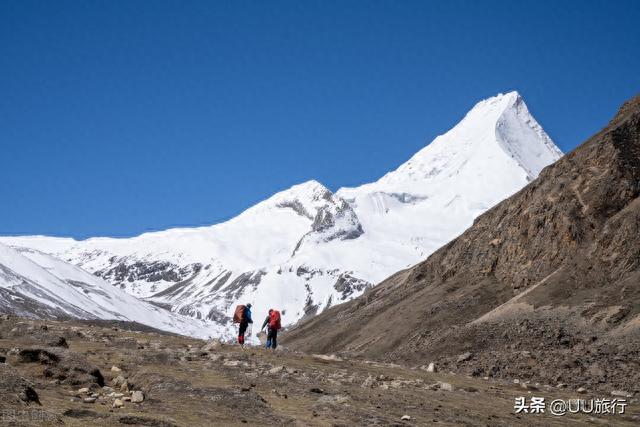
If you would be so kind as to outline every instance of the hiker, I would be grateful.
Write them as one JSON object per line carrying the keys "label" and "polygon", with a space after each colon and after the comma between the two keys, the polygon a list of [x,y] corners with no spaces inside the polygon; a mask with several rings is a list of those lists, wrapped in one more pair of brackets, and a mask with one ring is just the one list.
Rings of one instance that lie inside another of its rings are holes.
{"label": "hiker", "polygon": [[274,309],[270,309],[266,318],[262,326],[261,330],[267,327],[267,335],[266,348],[271,348],[275,350],[277,346],[277,334],[279,329],[281,329],[281,319],[280,312]]}
{"label": "hiker", "polygon": [[240,345],[244,345],[245,339],[245,334],[249,325],[253,323],[251,316],[251,309],[252,305],[249,303],[245,305],[238,305],[234,313],[233,322],[235,323],[239,323],[239,329],[238,342]]}

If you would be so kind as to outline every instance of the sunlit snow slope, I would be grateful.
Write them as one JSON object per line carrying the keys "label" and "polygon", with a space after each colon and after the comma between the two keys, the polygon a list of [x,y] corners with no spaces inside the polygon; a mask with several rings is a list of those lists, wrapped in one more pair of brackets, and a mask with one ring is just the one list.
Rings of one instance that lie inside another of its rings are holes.
{"label": "sunlit snow slope", "polygon": [[77,267],[36,250],[23,248],[16,250],[0,243],[0,312],[29,317],[42,318],[58,318],[71,317],[83,319],[109,319],[133,321],[167,331],[201,337],[219,335],[222,331],[218,325],[212,324],[181,316],[138,299]]}
{"label": "sunlit snow slope", "polygon": [[36,236],[1,238],[12,246],[33,248],[52,254],[95,274],[134,295],[167,305],[179,313],[212,320],[231,332],[230,315],[237,302],[253,302],[257,319],[261,320],[269,307],[281,308],[286,325],[360,294],[368,287],[395,272],[418,262],[469,227],[475,217],[521,188],[544,168],[563,155],[530,114],[522,98],[515,91],[480,102],[452,130],[438,137],[397,169],[375,182],[354,188],[343,188],[333,193],[316,181],[309,181],[277,194],[226,222],[207,227],[169,230],[126,239],[94,238],[83,241]]}

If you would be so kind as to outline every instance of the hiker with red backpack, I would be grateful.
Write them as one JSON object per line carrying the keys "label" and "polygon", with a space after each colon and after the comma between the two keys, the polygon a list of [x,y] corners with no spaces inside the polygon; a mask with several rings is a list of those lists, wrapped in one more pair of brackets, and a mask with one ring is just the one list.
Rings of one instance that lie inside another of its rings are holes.
{"label": "hiker with red backpack", "polygon": [[233,322],[239,324],[239,328],[238,343],[243,346],[245,342],[245,334],[249,325],[253,323],[251,315],[251,309],[252,305],[249,303],[245,305],[238,305],[235,310],[233,320]]}
{"label": "hiker with red backpack", "polygon": [[280,312],[274,309],[270,309],[266,318],[262,326],[261,330],[267,327],[267,335],[266,348],[271,348],[275,350],[277,346],[277,334],[279,329],[281,329],[281,319]]}

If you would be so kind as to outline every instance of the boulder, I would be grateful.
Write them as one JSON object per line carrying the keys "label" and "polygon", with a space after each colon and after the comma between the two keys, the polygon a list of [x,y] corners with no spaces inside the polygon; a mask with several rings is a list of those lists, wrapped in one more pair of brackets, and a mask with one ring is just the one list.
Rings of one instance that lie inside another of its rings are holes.
{"label": "boulder", "polygon": [[19,363],[37,363],[44,366],[43,375],[48,378],[58,380],[63,384],[75,386],[80,385],[90,386],[96,384],[101,387],[104,386],[104,378],[98,368],[90,363],[84,356],[77,353],[72,352],[65,348],[51,347],[33,347],[31,348],[22,349],[17,352],[17,358]]}
{"label": "boulder", "polygon": [[112,385],[115,387],[119,387],[123,385],[126,381],[126,379],[121,375],[118,376],[112,380]]}
{"label": "boulder", "polygon": [[267,371],[267,373],[271,375],[280,373],[284,371],[286,367],[282,366],[277,366]]}
{"label": "boulder", "polygon": [[473,353],[469,352],[466,352],[458,356],[457,361],[458,363],[470,360],[473,356]]}
{"label": "boulder", "polygon": [[141,391],[133,391],[132,395],[131,396],[131,402],[134,403],[139,403],[143,402],[145,398],[143,392]]}
{"label": "boulder", "polygon": [[453,391],[455,390],[454,386],[450,383],[444,382],[440,382],[439,385],[440,385],[440,389],[446,391]]}

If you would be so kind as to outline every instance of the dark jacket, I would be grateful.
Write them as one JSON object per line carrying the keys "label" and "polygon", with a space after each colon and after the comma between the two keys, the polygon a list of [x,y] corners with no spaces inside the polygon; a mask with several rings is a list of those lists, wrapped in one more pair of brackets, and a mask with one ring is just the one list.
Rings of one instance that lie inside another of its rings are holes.
{"label": "dark jacket", "polygon": [[251,315],[251,309],[247,307],[246,306],[244,311],[243,318],[243,322],[248,323],[253,323],[253,321]]}
{"label": "dark jacket", "polygon": [[270,320],[270,316],[268,314],[263,324],[261,329],[263,329],[268,325]]}

